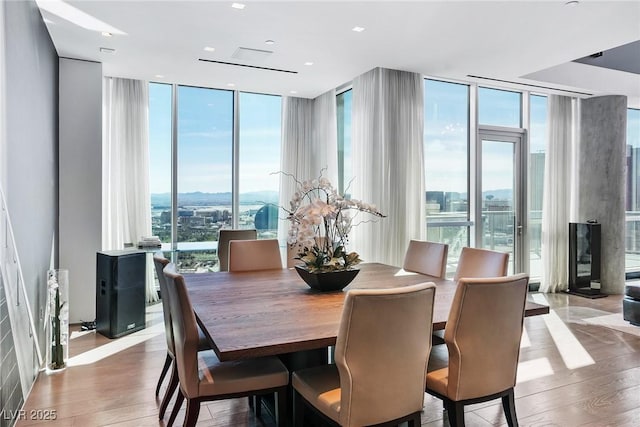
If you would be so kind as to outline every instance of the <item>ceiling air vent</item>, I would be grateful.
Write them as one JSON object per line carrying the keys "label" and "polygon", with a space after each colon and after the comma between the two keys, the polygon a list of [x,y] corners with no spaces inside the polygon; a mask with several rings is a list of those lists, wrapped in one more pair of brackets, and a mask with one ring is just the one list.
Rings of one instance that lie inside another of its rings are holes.
{"label": "ceiling air vent", "polygon": [[273,53],[272,51],[256,49],[240,47],[233,53],[232,58],[245,61],[251,61],[255,62],[258,61],[262,61],[268,57]]}

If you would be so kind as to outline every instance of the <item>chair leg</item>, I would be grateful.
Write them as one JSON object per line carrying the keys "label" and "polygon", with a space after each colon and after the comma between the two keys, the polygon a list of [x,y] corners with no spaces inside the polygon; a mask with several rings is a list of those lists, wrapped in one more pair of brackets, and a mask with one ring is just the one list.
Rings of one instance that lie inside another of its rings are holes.
{"label": "chair leg", "polygon": [[282,387],[276,391],[274,396],[275,400],[276,418],[276,423],[278,427],[287,427],[287,399],[288,387]]}
{"label": "chair leg", "polygon": [[408,427],[420,427],[421,425],[421,412],[417,412],[408,422]]}
{"label": "chair leg", "polygon": [[464,418],[464,406],[461,402],[456,402],[446,399],[445,404],[447,411],[450,427],[465,427]]}
{"label": "chair leg", "polygon": [[256,395],[251,398],[255,399],[253,400],[254,404],[254,412],[256,417],[259,418],[261,417],[261,407],[262,409],[261,400],[261,396],[257,395]]}
{"label": "chair leg", "polygon": [[195,426],[199,415],[200,407],[200,401],[197,399],[187,399],[187,409],[183,426],[186,427],[190,427]]}
{"label": "chair leg", "polygon": [[158,398],[161,385],[172,362],[172,357],[167,353],[164,365],[159,379],[157,385],[155,392],[155,396]]}
{"label": "chair leg", "polygon": [[165,415],[168,405],[177,387],[179,381],[178,378],[177,367],[174,362],[169,383],[159,409],[159,419],[163,419]]}
{"label": "chair leg", "polygon": [[293,390],[293,427],[300,427],[304,426],[304,409],[305,404],[304,399],[296,390]]}
{"label": "chair leg", "polygon": [[515,405],[514,390],[510,389],[506,395],[502,396],[502,402],[505,415],[507,422],[509,427],[518,427],[518,423],[516,415]]}
{"label": "chair leg", "polygon": [[183,395],[181,390],[179,388],[178,391],[175,404],[167,424],[167,427],[171,427],[173,424],[181,407],[184,400],[184,395]]}

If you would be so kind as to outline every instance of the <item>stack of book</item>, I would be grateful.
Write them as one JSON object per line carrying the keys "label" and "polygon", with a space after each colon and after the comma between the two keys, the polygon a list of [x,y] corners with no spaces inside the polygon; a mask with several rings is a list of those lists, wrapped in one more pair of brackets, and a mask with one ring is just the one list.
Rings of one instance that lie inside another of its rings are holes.
{"label": "stack of book", "polygon": [[152,236],[150,237],[142,237],[142,238],[138,243],[138,248],[160,248],[161,246],[161,242],[158,236]]}

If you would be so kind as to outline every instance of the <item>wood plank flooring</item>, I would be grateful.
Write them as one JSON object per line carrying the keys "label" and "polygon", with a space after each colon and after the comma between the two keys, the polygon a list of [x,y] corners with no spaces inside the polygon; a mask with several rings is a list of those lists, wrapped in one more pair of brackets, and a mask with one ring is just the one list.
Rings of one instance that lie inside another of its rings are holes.
{"label": "wood plank flooring", "polygon": [[[596,427],[613,426],[640,427],[640,336],[622,332],[602,326],[588,324],[583,320],[613,313],[621,313],[621,295],[592,300],[565,294],[548,295],[532,294],[537,298],[546,298],[552,309],[550,315],[532,317],[525,320],[526,333],[520,355],[519,381],[515,391],[517,412],[520,426]],[[18,421],[17,426],[40,424],[63,426],[163,426],[167,422],[158,420],[158,402],[153,393],[166,354],[161,312],[159,306],[150,307],[148,328],[131,336],[110,340],[92,332],[71,339],[71,366],[61,373],[50,375],[41,373],[25,405],[27,419],[31,410],[55,410],[56,420],[50,421],[33,419]],[[272,426],[271,420],[264,422],[254,417],[245,398],[226,401],[206,403],[201,411],[198,426],[238,427]],[[465,424],[470,427],[502,426],[506,423],[499,400],[466,407]],[[426,427],[449,426],[440,401],[426,394],[422,425]],[[446,346],[434,346],[432,367],[437,367],[438,359],[446,358]],[[178,426],[182,421],[184,409],[178,417]]]}

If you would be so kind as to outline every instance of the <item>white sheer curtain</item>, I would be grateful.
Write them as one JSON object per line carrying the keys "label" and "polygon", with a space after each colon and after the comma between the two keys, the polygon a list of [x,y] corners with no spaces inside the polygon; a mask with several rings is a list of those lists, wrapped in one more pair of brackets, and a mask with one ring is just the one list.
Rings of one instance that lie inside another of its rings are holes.
{"label": "white sheer curtain", "polygon": [[377,68],[356,78],[353,83],[352,132],[353,174],[352,193],[354,198],[376,205],[387,218],[372,221],[361,214],[360,219],[365,222],[354,228],[349,249],[357,251],[363,260],[369,262],[381,262],[398,266],[402,265],[409,239],[424,239],[426,235],[425,210],[425,196],[423,146],[424,109],[423,94],[423,78],[420,74]]}
{"label": "white sheer curtain", "polygon": [[[321,172],[337,187],[337,131],[336,100],[335,89],[330,91],[312,100],[292,97],[285,97],[283,101],[283,113],[281,159],[281,171],[294,176],[300,181],[317,178]],[[290,177],[282,175],[280,179],[280,190],[279,195],[280,205],[289,209],[289,203],[295,191],[296,185],[295,181]],[[282,245],[286,245],[289,222],[281,219],[278,228],[278,238]],[[284,213],[280,211],[280,217],[284,218]]]}
{"label": "white sheer curtain", "polygon": [[[103,133],[103,230],[102,238],[104,250],[122,249],[126,243],[136,244],[142,237],[151,235],[149,180],[148,107],[148,82],[117,78],[104,78]],[[147,262],[147,302],[159,300],[155,288],[152,263]]]}
{"label": "white sheer curtain", "polygon": [[549,95],[548,100],[548,133],[545,164],[542,227],[542,250],[543,271],[540,288],[540,292],[554,292],[567,289],[568,281],[568,224],[570,220],[572,195],[571,194],[573,169],[572,152],[574,129],[571,98],[557,95]]}

